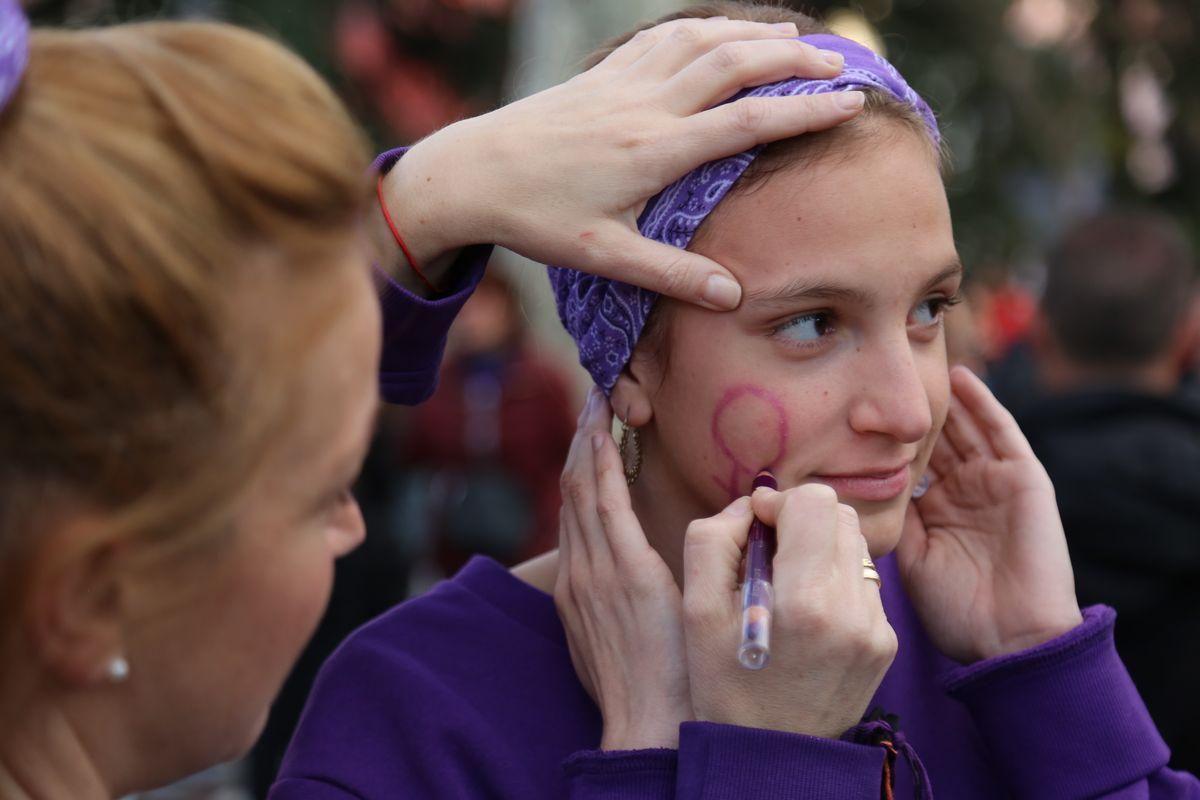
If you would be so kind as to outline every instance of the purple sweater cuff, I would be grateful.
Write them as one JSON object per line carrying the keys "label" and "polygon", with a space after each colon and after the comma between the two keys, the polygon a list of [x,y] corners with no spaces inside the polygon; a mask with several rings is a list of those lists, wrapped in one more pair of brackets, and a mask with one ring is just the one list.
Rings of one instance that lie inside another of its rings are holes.
{"label": "purple sweater cuff", "polygon": [[[379,374],[381,396],[386,402],[407,405],[419,404],[434,393],[449,328],[482,277],[492,246],[472,246],[464,249],[450,273],[458,277],[458,283],[447,296],[427,300],[410,292],[380,270],[376,270],[376,280],[383,316],[383,344]],[[380,154],[374,161],[373,169],[385,172],[393,167],[408,148],[397,148]]]}
{"label": "purple sweater cuff", "polygon": [[747,797],[771,797],[858,798],[878,800],[881,792],[885,751],[878,747],[783,732],[701,722],[687,722],[681,726],[678,765],[678,798],[690,800],[742,800]]}
{"label": "purple sweater cuff", "polygon": [[573,755],[565,761],[563,767],[568,781],[570,800],[591,800],[598,797],[607,800],[675,800],[677,751],[668,749],[649,749],[630,751],[582,751]]}
{"label": "purple sweater cuff", "polygon": [[1084,623],[1065,634],[1031,649],[954,669],[943,678],[946,691],[966,705],[989,747],[992,758],[1013,796],[1024,798],[1091,797],[1113,792],[1165,766],[1170,754],[1116,651],[1113,638],[1115,612],[1107,606],[1093,606],[1083,610]]}

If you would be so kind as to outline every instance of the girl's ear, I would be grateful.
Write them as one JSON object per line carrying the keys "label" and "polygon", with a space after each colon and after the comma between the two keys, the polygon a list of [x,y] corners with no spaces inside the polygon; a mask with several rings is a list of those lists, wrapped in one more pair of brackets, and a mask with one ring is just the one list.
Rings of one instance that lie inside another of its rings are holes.
{"label": "girl's ear", "polygon": [[657,352],[658,348],[644,337],[636,346],[629,362],[618,378],[609,399],[615,415],[632,427],[642,427],[653,419],[653,397],[662,380],[662,366]]}
{"label": "girl's ear", "polygon": [[627,367],[618,378],[610,396],[610,402],[615,416],[630,426],[638,428],[648,424],[653,417],[653,407],[646,386],[634,376],[634,372]]}

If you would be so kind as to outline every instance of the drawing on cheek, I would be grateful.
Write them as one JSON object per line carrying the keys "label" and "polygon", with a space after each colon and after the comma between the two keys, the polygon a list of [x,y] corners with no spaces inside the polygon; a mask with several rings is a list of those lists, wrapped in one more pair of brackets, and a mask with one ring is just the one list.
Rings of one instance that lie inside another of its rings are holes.
{"label": "drawing on cheek", "polygon": [[730,468],[725,476],[714,475],[713,480],[732,500],[746,492],[755,474],[764,468],[773,468],[783,456],[788,436],[788,423],[783,403],[772,392],[753,384],[741,384],[727,389],[713,412],[711,431],[714,443]]}

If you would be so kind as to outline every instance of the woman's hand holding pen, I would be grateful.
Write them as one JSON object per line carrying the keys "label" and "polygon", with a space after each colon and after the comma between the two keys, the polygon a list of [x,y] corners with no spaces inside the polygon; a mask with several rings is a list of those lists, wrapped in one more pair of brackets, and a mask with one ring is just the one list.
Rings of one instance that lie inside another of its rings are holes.
{"label": "woman's hand holding pen", "polygon": [[[692,703],[697,719],[751,727],[774,729],[832,738],[858,723],[895,655],[898,641],[884,614],[877,584],[864,578],[862,560],[867,551],[854,509],[839,503],[832,488],[811,483],[782,492],[759,488],[751,500],[740,498],[716,516],[694,522],[687,530],[684,548],[684,622]],[[753,515],[775,528],[779,547],[774,559],[774,606],[769,667],[760,671],[746,670],[734,656],[741,615],[738,571]]]}
{"label": "woman's hand holding pen", "polygon": [[1074,592],[1073,573],[1052,484],[1011,415],[1002,407],[979,378],[963,367],[951,370],[952,399],[948,420],[933,450],[929,467],[933,481],[928,491],[910,505],[896,556],[908,593],[934,643],[949,657],[966,663],[1027,649],[1064,633],[1083,621]]}
{"label": "woman's hand holding pen", "polygon": [[[857,115],[861,94],[840,93],[784,98],[748,98],[710,108],[742,88],[793,76],[831,77],[841,72],[841,59],[797,40],[794,24],[775,25],[720,19],[672,21],[640,33],[595,67],[569,81],[482,116],[453,124],[416,145],[384,179],[384,193],[391,212],[415,257],[436,284],[453,251],[470,244],[495,242],[542,263],[559,264],[632,283],[720,311],[737,307],[741,289],[727,269],[699,255],[642,238],[635,221],[649,199],[690,169],[761,143],[830,127]],[[380,215],[380,236],[395,250]]]}
{"label": "woman's hand holding pen", "polygon": [[603,721],[602,749],[677,748],[679,723],[692,718],[682,624],[680,592],[668,567],[648,543],[632,508],[621,461],[611,434],[612,416],[607,400],[594,388],[583,411],[563,475],[563,505],[560,517],[560,543],[555,601],[567,634],[572,660],[580,679],[601,710]]}

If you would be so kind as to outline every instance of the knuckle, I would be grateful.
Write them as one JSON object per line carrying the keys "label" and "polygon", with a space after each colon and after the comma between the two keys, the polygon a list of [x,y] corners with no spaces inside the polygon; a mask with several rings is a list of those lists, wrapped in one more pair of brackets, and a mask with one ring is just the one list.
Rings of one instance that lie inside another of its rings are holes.
{"label": "knuckle", "polygon": [[797,499],[813,505],[826,506],[835,506],[838,502],[837,493],[833,488],[825,484],[817,483],[809,483],[799,486],[794,490]]}
{"label": "knuckle", "polygon": [[733,42],[727,42],[716,47],[712,52],[710,58],[711,66],[717,71],[722,73],[737,72],[747,61],[747,51],[744,44]]}
{"label": "knuckle", "polygon": [[581,509],[586,505],[588,498],[588,493],[584,482],[573,476],[568,477],[564,476],[562,483],[562,490],[564,494],[576,508]]}
{"label": "knuckle", "polygon": [[737,133],[754,133],[759,129],[767,118],[769,106],[759,98],[745,98],[735,102],[730,108],[730,125]]}
{"label": "knuckle", "polygon": [[631,39],[631,43],[635,42],[639,44],[652,46],[658,43],[662,37],[661,31],[656,28],[647,28],[637,32]]}
{"label": "knuckle", "polygon": [[676,295],[682,293],[688,284],[689,275],[686,263],[682,258],[677,258],[664,266],[658,276],[661,293],[671,295]]}
{"label": "knuckle", "polygon": [[602,525],[606,529],[612,529],[617,522],[621,512],[620,504],[614,498],[601,496],[596,503],[596,511]]}
{"label": "knuckle", "polygon": [[830,632],[831,622],[819,603],[814,600],[814,595],[806,592],[792,592],[779,598],[776,605],[780,626],[789,631],[814,639],[822,638]]}
{"label": "knuckle", "polygon": [[885,621],[876,627],[874,650],[880,661],[891,663],[894,659],[898,651],[898,637],[893,628]]}
{"label": "knuckle", "polygon": [[685,531],[684,538],[684,547],[685,553],[702,549],[712,540],[712,532],[711,527],[706,520],[697,520],[690,523]]}
{"label": "knuckle", "polygon": [[701,24],[697,21],[682,21],[672,27],[669,35],[669,39],[673,44],[690,47],[699,43],[704,39],[704,33]]}
{"label": "knuckle", "polygon": [[837,503],[837,514],[840,523],[857,531],[860,525],[860,521],[858,513],[854,507],[844,503]]}

